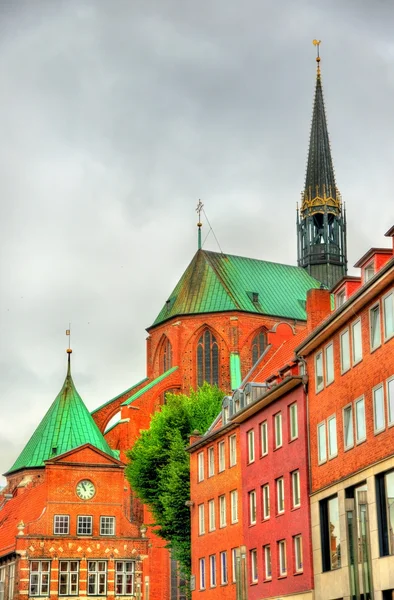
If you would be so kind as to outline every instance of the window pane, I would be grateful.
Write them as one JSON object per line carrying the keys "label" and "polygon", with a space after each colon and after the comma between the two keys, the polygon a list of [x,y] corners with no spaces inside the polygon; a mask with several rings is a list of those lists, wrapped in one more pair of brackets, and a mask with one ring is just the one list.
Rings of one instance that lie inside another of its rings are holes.
{"label": "window pane", "polygon": [[282,418],[281,413],[277,413],[274,418],[275,430],[275,447],[277,448],[282,446]]}
{"label": "window pane", "polygon": [[349,406],[344,409],[343,413],[344,421],[344,439],[345,449],[352,447],[354,442],[353,437],[353,429],[352,412],[352,408],[353,407]]}
{"label": "window pane", "polygon": [[394,554],[394,472],[389,472],[385,477],[386,506],[387,510],[387,527],[389,538],[389,548],[390,554]]}
{"label": "window pane", "polygon": [[326,383],[327,385],[333,382],[334,380],[334,363],[333,348],[333,344],[331,343],[326,347],[325,352],[326,374]]}
{"label": "window pane", "polygon": [[272,577],[271,562],[271,550],[269,545],[264,546],[264,551],[265,571],[265,575],[266,579],[270,579]]}
{"label": "window pane", "polygon": [[326,432],[325,423],[321,423],[323,424],[318,425],[318,460],[321,464],[321,462],[325,462],[327,458],[326,443]]}
{"label": "window pane", "polygon": [[352,345],[353,359],[353,363],[359,362],[362,358],[362,348],[361,325],[361,319],[352,324]]}
{"label": "window pane", "polygon": [[328,530],[330,553],[330,563],[331,569],[335,569],[341,567],[341,555],[340,550],[341,546],[340,541],[339,518],[339,510],[338,497],[333,497],[328,502]]}
{"label": "window pane", "polygon": [[336,421],[336,417],[334,416],[328,419],[328,444],[329,458],[333,457],[337,455],[337,438]]}
{"label": "window pane", "polygon": [[385,297],[383,303],[384,301],[384,330],[386,339],[390,337],[394,334],[394,294],[392,293]]}
{"label": "window pane", "polygon": [[349,339],[349,331],[347,330],[342,333],[340,337],[341,357],[341,371],[344,372],[350,369],[350,362]]}
{"label": "window pane", "polygon": [[394,378],[391,379],[387,381],[387,396],[388,406],[389,422],[390,424],[394,423]]}
{"label": "window pane", "polygon": [[377,388],[373,390],[374,410],[374,427],[376,433],[385,429],[385,422],[384,401],[383,384]]}
{"label": "window pane", "polygon": [[268,426],[267,421],[264,421],[261,425],[261,447],[262,455],[266,455],[268,452]]}
{"label": "window pane", "polygon": [[371,338],[370,342],[371,344],[371,348],[374,349],[379,346],[380,346],[381,342],[380,316],[380,307],[381,306],[377,305],[370,310],[370,334]]}
{"label": "window pane", "polygon": [[356,436],[357,442],[361,441],[366,439],[366,428],[365,417],[364,402],[363,398],[356,402]]}
{"label": "window pane", "polygon": [[322,389],[324,385],[323,372],[323,361],[322,352],[320,352],[316,355],[315,360],[315,366],[316,386],[316,390],[318,391]]}
{"label": "window pane", "polygon": [[290,407],[290,439],[292,440],[297,438],[298,436],[298,421],[297,408],[297,404],[292,404]]}

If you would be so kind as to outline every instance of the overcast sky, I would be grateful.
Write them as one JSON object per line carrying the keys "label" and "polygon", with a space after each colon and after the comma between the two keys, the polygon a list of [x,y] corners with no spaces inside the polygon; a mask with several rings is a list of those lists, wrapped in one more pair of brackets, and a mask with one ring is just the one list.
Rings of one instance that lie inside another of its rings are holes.
{"label": "overcast sky", "polygon": [[[66,329],[71,321],[74,383],[90,410],[123,391],[145,376],[145,328],[152,323],[198,246],[195,207],[200,197],[224,252],[293,264],[296,260],[295,207],[303,187],[315,80],[315,38],[321,39],[322,77],[337,183],[347,207],[349,265],[353,264],[370,247],[390,244],[383,234],[394,223],[393,180],[394,130],[394,5],[392,0],[198,0],[1,0],[0,5],[0,203],[1,276],[0,315],[0,473],[9,469],[62,386],[66,369]],[[212,233],[204,247],[218,250]]]}

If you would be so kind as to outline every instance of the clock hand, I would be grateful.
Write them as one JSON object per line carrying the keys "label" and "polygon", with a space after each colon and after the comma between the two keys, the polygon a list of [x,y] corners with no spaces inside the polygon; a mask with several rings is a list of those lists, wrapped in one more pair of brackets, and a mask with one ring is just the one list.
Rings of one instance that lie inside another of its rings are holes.
{"label": "clock hand", "polygon": [[86,488],[84,483],[82,481],[82,486],[84,490],[85,492],[86,490]]}

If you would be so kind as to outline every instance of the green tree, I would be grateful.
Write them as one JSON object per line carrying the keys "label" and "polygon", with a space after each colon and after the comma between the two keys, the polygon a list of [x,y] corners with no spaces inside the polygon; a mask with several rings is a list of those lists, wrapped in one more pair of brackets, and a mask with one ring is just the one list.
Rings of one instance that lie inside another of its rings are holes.
{"label": "green tree", "polygon": [[189,444],[189,435],[196,430],[204,433],[221,410],[221,404],[224,394],[218,387],[205,384],[196,391],[191,390],[190,396],[170,393],[166,395],[166,404],[152,416],[149,430],[143,430],[128,455],[129,463],[126,469],[126,475],[134,491],[143,502],[148,505],[154,519],[155,532],[169,543],[174,558],[180,562],[183,577],[189,580],[191,559],[190,538],[190,510],[184,503],[190,499],[190,470],[189,455],[185,449]]}

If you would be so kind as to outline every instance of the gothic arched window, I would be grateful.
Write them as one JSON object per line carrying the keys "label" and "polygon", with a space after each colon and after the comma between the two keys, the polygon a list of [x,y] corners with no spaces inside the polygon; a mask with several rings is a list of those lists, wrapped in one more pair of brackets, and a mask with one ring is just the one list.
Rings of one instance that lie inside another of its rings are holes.
{"label": "gothic arched window", "polygon": [[163,373],[170,369],[172,366],[172,346],[170,340],[166,337],[161,347],[160,358],[160,372]]}
{"label": "gothic arched window", "polygon": [[204,330],[204,331],[199,339],[197,347],[197,383],[200,387],[205,381],[211,384],[219,384],[219,351],[218,344],[216,339],[209,329]]}
{"label": "gothic arched window", "polygon": [[266,345],[266,336],[264,331],[260,331],[253,339],[252,344],[252,364],[254,365],[264,352]]}

